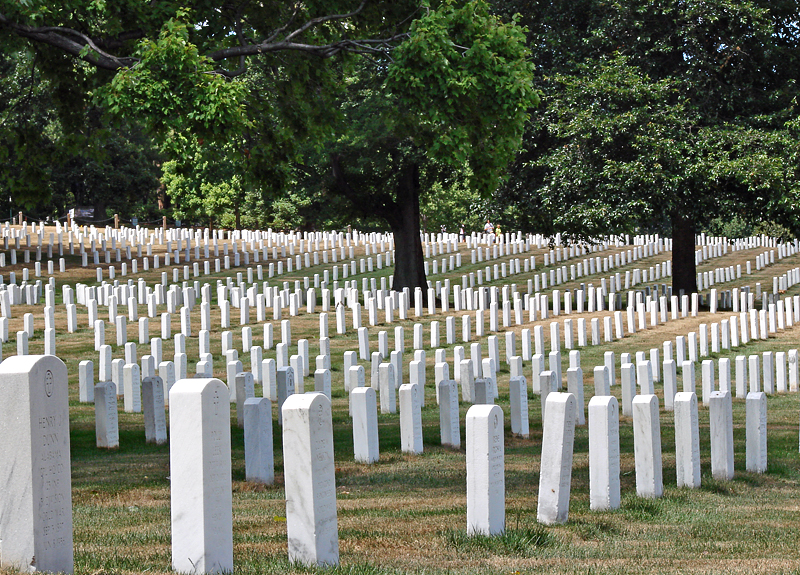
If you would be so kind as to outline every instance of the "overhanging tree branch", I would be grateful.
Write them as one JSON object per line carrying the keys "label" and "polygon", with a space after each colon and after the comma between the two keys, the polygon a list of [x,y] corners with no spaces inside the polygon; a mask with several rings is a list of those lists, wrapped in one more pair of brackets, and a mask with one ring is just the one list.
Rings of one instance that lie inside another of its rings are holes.
{"label": "overhanging tree branch", "polygon": [[287,36],[285,40],[290,40],[314,26],[328,21],[345,19],[356,15],[362,11],[367,1],[363,0],[356,10],[347,14],[341,14],[331,15],[313,18]]}
{"label": "overhanging tree branch", "polygon": [[63,27],[33,27],[11,21],[6,15],[0,12],[0,26],[10,30],[18,36],[37,42],[49,45],[59,49],[73,56],[77,57],[98,68],[115,71],[135,64],[139,60],[131,57],[120,57],[109,54],[99,48],[96,42],[79,31]]}
{"label": "overhanging tree branch", "polygon": [[[340,53],[346,53],[366,55],[379,55],[388,56],[395,43],[409,36],[404,33],[381,39],[351,40],[345,40],[323,45],[307,44],[283,41],[232,47],[216,51],[206,56],[213,61],[220,61],[236,57],[248,57],[277,52],[290,51],[302,52],[322,58],[329,58]],[[245,72],[246,68],[240,66],[237,70],[231,71],[223,69],[214,70],[217,73],[232,78]]]}
{"label": "overhanging tree branch", "polygon": [[[396,44],[408,37],[407,33],[392,34],[382,38],[352,39],[343,39],[325,44],[306,43],[297,41],[300,36],[311,29],[328,22],[348,19],[361,13],[367,1],[363,0],[357,9],[349,13],[325,15],[311,19],[285,34],[297,17],[299,10],[297,6],[284,25],[276,29],[263,41],[254,41],[242,34],[240,14],[234,19],[233,28],[239,45],[210,51],[205,55],[210,61],[219,62],[233,58],[239,59],[237,70],[218,69],[213,72],[231,79],[247,71],[246,58],[284,51],[296,51],[323,58],[329,58],[341,53],[387,56]],[[126,41],[139,39],[145,36],[142,30],[127,31],[111,38],[94,38],[76,29],[57,26],[44,26],[36,27],[14,21],[5,14],[0,12],[0,29],[5,29],[22,38],[54,47],[95,67],[111,71],[118,71],[136,65],[141,59],[130,56],[120,56],[106,51],[112,48],[121,48]]]}

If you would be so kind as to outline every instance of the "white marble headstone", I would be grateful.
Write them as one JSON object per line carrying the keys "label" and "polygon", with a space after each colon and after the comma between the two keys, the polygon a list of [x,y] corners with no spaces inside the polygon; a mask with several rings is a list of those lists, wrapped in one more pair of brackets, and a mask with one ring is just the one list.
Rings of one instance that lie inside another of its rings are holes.
{"label": "white marble headstone", "polygon": [[272,484],[274,479],[273,439],[272,428],[272,404],[268,398],[249,397],[244,403],[244,433],[245,467],[246,480],[266,484]]}
{"label": "white marble headstone", "polygon": [[216,378],[196,379],[179,380],[170,391],[170,475],[172,550],[172,569],[184,573],[212,573],[233,571],[232,497],[230,419],[229,392],[224,383]]}
{"label": "white marble headstone", "polygon": [[732,400],[730,391],[716,391],[711,393],[709,407],[709,427],[711,446],[711,466],[712,476],[719,480],[731,480],[734,475],[734,454],[733,431]]}
{"label": "white marble headstone", "polygon": [[466,417],[466,456],[467,478],[467,534],[497,535],[505,530],[504,422],[502,409],[495,405],[473,405],[468,411]]}
{"label": "white marble headstone", "polygon": [[288,546],[289,560],[310,566],[337,565],[339,561],[338,528],[336,501],[335,467],[333,449],[333,437],[330,400],[323,394],[317,392],[291,395],[283,404],[283,443]]}
{"label": "white marble headstone", "polygon": [[693,392],[680,392],[675,395],[674,406],[676,464],[677,486],[682,487],[699,488],[701,483],[699,432],[697,397]]}
{"label": "white marble headstone", "polygon": [[634,440],[634,448],[637,496],[651,498],[660,498],[663,494],[662,463],[660,425],[658,405],[658,398],[654,395],[639,395],[632,400],[632,409]]}
{"label": "white marble headstone", "polygon": [[400,412],[400,421],[401,451],[405,453],[419,454],[423,452],[421,406],[419,396],[419,387],[415,384],[405,384],[400,386],[399,394]]}
{"label": "white marble headstone", "polygon": [[547,397],[547,401],[543,431],[537,515],[537,520],[541,523],[549,525],[566,522],[568,518],[574,439],[574,432],[577,414],[577,403],[574,395],[570,393],[551,392]]}
{"label": "white marble headstone", "polygon": [[388,363],[381,363],[379,366],[380,405],[381,413],[396,413],[397,409],[396,402],[396,394],[394,364]]}
{"label": "white marble headstone", "polygon": [[509,378],[509,398],[511,417],[511,432],[524,438],[528,438],[530,433],[529,424],[527,382],[526,378],[522,375]]}
{"label": "white marble headstone", "polygon": [[55,356],[10,356],[0,366],[0,483],[3,487],[0,493],[0,532],[2,536],[2,555],[0,561],[4,567],[17,569],[73,573],[73,547],[70,446],[67,371],[65,364]]}
{"label": "white marble headstone", "polygon": [[234,382],[236,389],[236,402],[237,424],[240,428],[244,426],[244,405],[247,399],[255,397],[254,378],[252,372],[238,372],[235,377]]}
{"label": "white marble headstone", "polygon": [[159,376],[146,377],[142,382],[142,408],[144,416],[145,437],[147,443],[165,444],[167,441],[167,434],[163,382]]}
{"label": "white marble headstone", "polygon": [[373,463],[379,461],[379,443],[377,409],[377,401],[375,389],[371,387],[357,387],[350,393],[350,402],[353,420],[353,430],[354,456],[355,460],[364,463]]}
{"label": "white marble headstone", "polygon": [[95,387],[95,411],[96,445],[100,448],[119,448],[119,435],[117,406],[116,385],[114,382],[100,382]]}
{"label": "white marble headstone", "polygon": [[588,404],[589,445],[590,509],[598,511],[615,509],[619,508],[621,502],[620,487],[619,409],[617,399],[613,396],[594,396]]}
{"label": "white marble headstone", "polygon": [[747,394],[746,401],[746,470],[758,473],[764,473],[767,468],[767,406],[766,393],[752,391]]}
{"label": "white marble headstone", "polygon": [[456,448],[460,447],[460,429],[458,395],[458,388],[455,380],[443,379],[437,383],[437,391],[439,398],[440,422],[440,435],[442,445],[449,445]]}

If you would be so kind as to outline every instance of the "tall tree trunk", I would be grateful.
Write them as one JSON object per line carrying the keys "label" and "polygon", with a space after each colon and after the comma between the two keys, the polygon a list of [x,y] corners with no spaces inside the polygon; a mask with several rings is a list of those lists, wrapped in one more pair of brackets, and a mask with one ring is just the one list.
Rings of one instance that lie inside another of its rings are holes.
{"label": "tall tree trunk", "polygon": [[671,217],[673,241],[672,252],[672,278],[673,294],[678,295],[682,289],[687,295],[697,291],[696,278],[695,243],[695,224],[693,218],[673,212]]}
{"label": "tall tree trunk", "polygon": [[418,165],[412,164],[404,168],[397,186],[397,200],[393,210],[387,216],[387,220],[392,230],[394,237],[395,255],[394,262],[393,289],[400,292],[405,286],[410,288],[412,298],[416,287],[420,287],[422,291],[423,302],[427,303],[427,282],[424,267],[424,260],[420,235],[419,181]]}
{"label": "tall tree trunk", "polygon": [[400,291],[405,287],[410,288],[412,298],[416,287],[421,287],[423,303],[427,306],[427,283],[420,235],[419,180],[419,167],[413,163],[404,165],[400,168],[399,179],[396,190],[396,200],[383,190],[357,190],[352,187],[341,164],[341,158],[335,154],[330,157],[334,181],[333,189],[350,202],[354,211],[368,217],[380,217],[386,220],[394,235],[395,256],[394,261],[393,289]]}

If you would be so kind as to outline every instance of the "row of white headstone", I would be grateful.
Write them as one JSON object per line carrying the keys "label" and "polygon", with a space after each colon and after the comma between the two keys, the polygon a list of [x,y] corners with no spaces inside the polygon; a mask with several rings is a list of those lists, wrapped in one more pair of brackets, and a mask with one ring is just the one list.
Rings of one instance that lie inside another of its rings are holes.
{"label": "row of white headstone", "polygon": [[[546,524],[565,523],[568,517],[575,425],[579,423],[578,399],[571,393],[554,392],[547,395],[544,416],[537,520]],[[619,508],[621,500],[620,479],[619,416],[617,398],[609,395],[595,395],[588,404],[590,497],[590,510],[610,510]],[[657,498],[663,496],[661,437],[658,397],[652,393],[634,396],[632,404],[636,490],[638,497]],[[701,483],[701,470],[697,395],[692,392],[679,392],[674,397],[674,414],[677,487],[699,488]],[[734,455],[732,401],[730,391],[716,391],[711,394],[709,403],[712,477],[728,481],[734,477]],[[766,395],[762,392],[749,392],[746,401],[746,470],[762,474],[767,469],[767,438]]]}
{"label": "row of white headstone", "polygon": [[[5,487],[0,500],[0,528],[3,534],[2,565],[25,570],[72,573],[73,556],[67,377],[64,362],[53,356],[16,356],[0,364],[0,432],[0,460],[5,462],[0,471]],[[228,386],[215,378],[179,380],[170,392],[170,465],[173,569],[180,572],[193,573],[225,572],[233,570],[230,415]],[[284,468],[289,559],[308,565],[338,564],[338,535],[330,401],[323,392],[289,395],[282,407]],[[272,472],[271,402],[265,398],[249,398],[244,404],[247,479],[270,481]],[[495,470],[491,480],[497,486],[497,468],[500,472],[500,489],[493,492],[502,496],[502,411],[491,407],[483,419],[491,421],[493,450],[484,449]],[[418,409],[403,407],[404,402],[416,403],[417,385],[401,386],[401,410],[417,412],[411,444],[402,446],[405,451],[420,452],[422,440]],[[116,396],[113,383],[95,389],[107,425],[116,413]],[[354,395],[372,403],[374,412],[374,389],[366,388]],[[476,443],[471,440],[474,414],[470,411],[468,445]],[[472,457],[468,460],[473,485],[476,465]],[[159,377],[149,380],[160,386]],[[266,470],[270,477],[257,475]]]}
{"label": "row of white headstone", "polygon": [[[129,319],[134,322],[137,310],[131,307],[131,301],[136,301],[137,306],[146,302],[148,305],[148,315],[155,318],[157,305],[166,303],[168,308],[168,313],[174,313],[176,305],[190,297],[189,308],[193,307],[194,300],[198,297],[197,292],[200,291],[197,282],[195,282],[194,296],[191,295],[191,289],[188,293],[185,285],[183,290],[176,291],[175,285],[170,290],[171,297],[165,297],[164,292],[159,292],[158,287],[150,293],[150,288],[143,289],[141,278],[139,284],[139,295],[138,299],[128,296],[123,295],[119,290],[124,290],[127,286],[115,286],[114,291],[117,297],[116,300],[108,296],[108,293],[101,289],[99,293],[92,292],[88,299],[84,294],[82,288],[87,287],[79,284],[77,287],[78,295],[77,299],[79,303],[89,306],[91,299],[95,299],[99,295],[103,296],[99,301],[113,308],[113,301],[123,301],[128,304],[129,312]],[[481,297],[477,297],[477,291],[474,295],[469,293],[469,291],[466,287],[460,294],[457,286],[453,286],[453,294],[456,312],[461,308],[471,309],[474,305],[480,309],[484,309],[486,305],[485,293]],[[259,294],[251,288],[248,288],[248,307],[255,307],[258,312],[258,317],[261,322],[264,318],[264,309],[274,303],[272,298],[268,296],[268,291],[273,288],[265,288],[265,295],[263,302]],[[6,317],[10,317],[11,311],[9,306],[18,303],[26,302],[31,303],[31,297],[21,297],[10,292],[13,297],[11,297],[7,294],[3,294],[2,303],[2,311]],[[531,317],[535,320],[535,313],[534,309],[540,309],[539,303],[540,295],[537,293],[532,299],[534,305],[532,307],[528,300],[532,286],[530,285],[533,281],[529,280],[529,291],[524,300],[523,309],[531,310]],[[557,290],[553,292],[553,314],[557,316],[561,308],[560,301],[560,292]],[[754,296],[749,293],[749,301],[743,293],[741,306],[743,310],[752,309],[754,306]],[[570,313],[572,308],[571,299],[571,292],[564,293],[564,309],[566,313]],[[508,312],[505,308],[508,295],[506,288],[503,292],[504,316],[504,326],[508,327]],[[308,293],[310,300],[307,305],[310,312],[313,311],[315,305],[314,301],[316,297],[313,290],[309,288]],[[231,290],[231,302],[228,304],[237,307],[241,307],[240,298],[234,296],[233,290]],[[300,302],[295,304],[295,310],[292,315],[299,313],[299,307],[305,294],[303,292],[296,289],[296,293],[299,293]],[[582,291],[578,290],[577,304],[579,313],[583,311],[583,299],[581,296]],[[289,303],[286,287],[281,293],[282,308]],[[713,313],[715,310],[717,301],[716,290],[712,290],[712,295],[710,299]],[[662,321],[665,321],[666,309],[666,301],[663,295],[661,301],[661,306]],[[733,300],[734,312],[739,306],[739,298],[737,297],[737,289],[733,289]],[[589,289],[590,300],[589,303],[589,312],[593,311],[595,297],[592,297],[592,288],[590,284]],[[692,315],[696,314],[697,306],[696,295],[693,294],[692,301]],[[800,268],[798,268],[784,275],[790,277],[800,276]],[[677,296],[673,296],[672,300],[673,316],[676,316],[677,304]],[[348,293],[348,304],[351,308],[355,306],[354,300],[351,293]],[[515,289],[514,294],[515,315],[519,316],[519,310],[516,310],[518,296]],[[496,287],[489,292],[492,297],[492,302],[497,302]],[[249,312],[242,314],[242,323],[249,323]],[[327,311],[330,305],[324,305],[327,300],[323,289],[323,311]],[[404,309],[407,315],[409,309],[409,298],[407,293]],[[443,302],[449,299],[449,292],[442,289]],[[415,302],[415,312],[419,315],[421,306],[419,302]],[[646,311],[651,311],[651,304],[649,297],[645,307]],[[382,309],[383,297],[378,297],[378,309]],[[597,309],[602,310],[604,306],[598,297]],[[395,308],[398,307],[397,296],[394,296],[392,301]],[[613,297],[609,299],[609,307],[613,312]],[[368,295],[365,290],[364,295],[365,306],[369,300]],[[252,268],[248,268],[248,279],[252,278]],[[438,294],[440,287],[440,282],[436,282],[437,289],[433,292]],[[205,303],[210,303],[210,298],[204,295],[203,299]],[[445,280],[445,290],[449,290],[449,280]],[[544,312],[549,306],[545,305],[540,312],[544,317]],[[629,308],[632,304],[631,294],[628,294]],[[659,302],[657,298],[652,298],[657,308]],[[228,320],[222,322],[225,324],[230,324],[229,311],[228,312]],[[419,300],[421,294],[415,293],[415,300]],[[162,276],[162,286],[166,284],[166,278]],[[343,298],[337,292],[337,302]],[[462,301],[462,298],[467,295],[471,296],[466,300]],[[315,277],[315,286],[318,282],[318,274]],[[219,300],[218,305],[223,306],[223,301]],[[129,283],[130,290],[133,291],[133,286]],[[756,290],[758,292],[760,287],[757,283]],[[176,268],[174,271],[176,276],[178,271]],[[517,317],[517,322],[521,321],[521,318]],[[375,319],[371,318],[372,323],[375,323]],[[779,278],[774,278],[776,284]],[[447,306],[445,306],[443,311],[447,311]],[[681,311],[685,316],[685,309]],[[110,287],[101,285],[101,288]],[[637,304],[640,298],[637,295]],[[603,294],[605,297],[605,289],[603,289]],[[65,302],[67,299],[67,294],[65,294]],[[374,297],[374,288],[373,291],[372,297]],[[170,310],[170,303],[173,305]],[[465,276],[461,280],[466,280]],[[253,284],[256,288],[258,284]],[[37,299],[34,294],[34,303],[36,298]],[[435,313],[435,309],[430,313]],[[785,280],[782,276],[781,281]],[[163,276],[167,276],[164,272]]]}
{"label": "row of white headstone", "polygon": [[[657,409],[657,398],[651,394],[642,394],[631,399],[634,421],[634,427],[637,438],[637,457],[641,452],[642,463],[637,459],[637,491],[642,495],[658,496],[661,492],[660,481],[660,448],[660,440],[656,439],[654,424],[658,422]],[[3,364],[1,373],[9,373],[11,381],[21,382],[28,390],[24,393],[18,393],[17,402],[20,398],[33,404],[56,405],[55,401],[49,403],[47,398],[62,396],[65,404],[65,385],[57,383],[66,381],[66,372],[61,362],[55,358],[30,356],[18,356]],[[698,465],[696,443],[696,397],[692,391],[687,391],[674,395],[674,403],[676,414],[676,437],[683,438],[675,442],[680,445],[678,454],[679,484],[683,484],[696,486],[699,481]],[[36,438],[35,443],[49,449],[39,454],[43,462],[54,461],[46,468],[58,477],[44,483],[57,485],[68,484],[69,473],[65,474],[68,480],[64,480],[63,467],[59,465],[59,458],[67,457],[67,470],[68,468],[68,412],[63,410],[51,414],[46,411],[34,418],[28,433],[32,435],[36,428],[42,436]],[[747,398],[748,430],[748,469],[763,471],[766,465],[765,460],[766,454],[765,447],[766,431],[764,426],[765,418],[765,396],[757,389],[751,391]],[[415,399],[418,394],[416,385],[409,385],[407,389],[411,409],[403,410],[404,389],[401,388],[401,412],[405,411],[412,414],[410,427],[413,433],[402,433],[404,440],[403,450],[415,452],[418,445],[421,449],[421,427],[418,422],[418,399],[415,406]],[[547,507],[547,496],[540,501],[540,519],[544,522],[557,521],[565,509],[562,503],[564,490],[552,489],[550,492],[557,494],[555,507]],[[570,424],[574,428],[575,408],[563,407],[564,423],[560,427],[564,429],[558,433],[555,439],[556,445],[560,441],[566,449],[569,438],[560,439],[569,430]],[[108,407],[113,396],[113,406],[116,406],[116,395],[113,387],[102,386],[99,395],[102,407],[99,411],[107,416],[112,412]],[[216,406],[217,413],[221,409],[228,415],[229,411],[227,405],[220,409],[220,402],[230,398],[232,392],[220,382],[216,386],[218,390],[224,390],[224,395],[216,394],[212,405]],[[724,390],[709,394],[709,404],[714,411],[715,399],[719,399],[721,404],[730,404],[730,392]],[[46,513],[35,519],[46,522],[51,518],[66,517],[65,506],[54,506],[52,514]],[[484,528],[491,531],[493,527],[485,527],[476,519],[469,519],[468,524],[470,529],[483,532]],[[71,537],[60,536],[55,539],[47,539],[46,546],[55,546],[60,543],[71,542]],[[35,555],[37,559],[37,566],[42,567],[54,553],[40,553]],[[732,462],[732,456],[723,458],[713,446],[712,464],[718,461]],[[751,374],[758,374],[758,357],[754,356],[750,358],[751,366]],[[563,401],[564,405],[576,405],[576,400],[573,394],[563,394],[567,396]],[[364,395],[364,403],[368,405],[370,393],[367,387],[362,391],[357,390],[356,396]],[[386,372],[387,384],[391,379],[392,364],[385,364],[380,367]],[[547,429],[550,416],[544,413],[546,445],[551,445]],[[712,415],[712,421],[730,421],[723,408],[722,415]],[[53,529],[45,529],[44,533],[58,532],[59,525],[62,529],[65,521],[56,521]],[[452,399],[450,409],[441,409],[442,415],[441,419],[446,420],[448,416],[452,417]],[[540,373],[540,379],[554,379],[555,374],[550,372]],[[551,393],[543,393],[543,400],[547,406],[551,404]],[[712,438],[729,436],[731,434],[712,431]],[[371,406],[358,412],[376,413],[373,402]],[[447,385],[438,385],[442,389],[448,389],[448,393],[452,393],[452,382]],[[63,499],[49,493],[46,497],[56,501],[63,501]],[[562,394],[552,393],[553,405]],[[564,485],[564,478],[560,476],[554,485]],[[732,471],[732,467],[723,467],[729,475]],[[556,467],[562,473],[565,467],[563,464]],[[608,402],[601,407],[608,412],[609,407]],[[496,525],[496,519],[489,520],[489,525]],[[732,441],[723,442],[732,449]],[[542,474],[542,481],[546,480],[549,474]],[[30,392],[35,382],[37,391]],[[286,414],[285,401],[281,413]],[[16,457],[9,457],[8,461],[17,461]],[[543,458],[543,469],[547,469],[544,456]],[[171,410],[171,417],[177,417],[172,415],[175,409],[174,404]],[[387,386],[394,393],[394,385]],[[640,444],[646,446],[644,450],[638,448]],[[42,539],[37,535],[32,541]],[[565,450],[561,450],[561,457],[564,457]],[[370,459],[368,447],[366,459]],[[653,408],[655,404],[655,416],[653,419]],[[590,422],[592,410],[590,401]],[[176,433],[173,428],[173,442]],[[15,484],[9,477],[9,484]],[[477,391],[469,391],[477,396]],[[63,562],[59,568],[65,568]],[[455,396],[457,407],[457,390]],[[757,420],[758,424],[750,423]],[[213,476],[208,481],[214,481]],[[597,395],[600,399],[605,396]],[[681,406],[688,403],[688,407]],[[407,419],[401,419],[401,427],[403,421]],[[565,485],[569,485],[568,478]],[[449,425],[452,429],[452,420]],[[443,425],[443,438],[445,428]],[[640,482],[640,469],[642,478]],[[527,399],[527,391],[524,395]],[[295,394],[302,398],[301,394]],[[8,405],[14,405],[13,401]],[[724,452],[728,452],[728,446]],[[372,395],[374,399],[374,389]]]}

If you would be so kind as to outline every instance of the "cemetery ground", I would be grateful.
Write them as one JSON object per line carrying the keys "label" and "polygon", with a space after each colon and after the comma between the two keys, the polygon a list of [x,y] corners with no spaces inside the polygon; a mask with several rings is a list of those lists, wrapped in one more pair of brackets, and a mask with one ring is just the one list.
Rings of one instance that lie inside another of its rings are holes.
{"label": "cemetery ground", "polygon": [[[430,346],[429,321],[441,321],[442,343],[452,367],[453,347],[463,344],[458,320],[456,344],[444,344],[444,317],[456,313],[452,311],[390,323],[369,327],[370,351],[375,350],[379,331],[405,326],[404,382],[407,382],[413,323],[423,322],[427,365],[426,405],[422,410],[424,454],[408,455],[400,452],[399,414],[379,414],[380,462],[368,466],[353,461],[352,425],[343,384],[343,352],[359,348],[349,315],[346,335],[331,333],[332,405],[341,565],[320,570],[288,563],[287,552],[281,431],[274,406],[275,485],[245,482],[243,436],[232,407],[234,573],[548,573],[800,573],[800,456],[798,452],[800,412],[797,393],[776,393],[768,398],[768,468],[764,475],[745,471],[745,399],[733,398],[735,477],[730,482],[711,478],[708,408],[699,407],[702,486],[698,489],[676,488],[674,414],[663,409],[663,387],[658,383],[665,496],[656,500],[636,497],[632,419],[620,418],[621,509],[607,512],[589,511],[588,426],[576,426],[568,523],[547,527],[536,523],[543,422],[538,397],[529,393],[530,438],[512,436],[509,423],[509,365],[501,360],[498,372],[498,400],[505,413],[506,533],[498,537],[466,535],[466,472],[463,424],[468,405],[460,403],[461,449],[440,446],[439,415],[433,384],[434,354]],[[78,362],[97,358],[93,333],[82,316],[77,334],[65,334],[66,313],[61,301],[61,284],[96,284],[95,267],[81,268],[79,257],[66,256],[67,272],[56,274],[57,355],[66,362],[69,378],[75,572],[88,574],[135,573],[170,573],[169,445],[145,444],[142,415],[119,411],[120,448],[106,451],[95,446],[94,405],[78,403]],[[661,347],[664,342],[730,316],[728,310],[714,316],[704,309],[697,316],[677,319],[601,345],[580,347],[586,402],[593,394],[592,367],[603,364],[603,352],[632,353]],[[753,340],[734,349],[708,355],[712,359],[784,351],[799,347],[800,329],[796,323],[763,340]],[[772,278],[800,265],[800,255],[792,255],[723,287],[761,284],[771,293]],[[318,349],[319,315],[302,313],[291,319],[291,355],[296,353],[298,339],[308,338],[312,350]],[[43,353],[41,306],[14,306],[8,333],[20,331],[24,312],[36,313],[36,336],[30,340],[30,354]],[[211,316],[215,378],[226,380],[218,306],[213,305]],[[699,271],[752,261],[765,247],[722,255],[697,267]],[[461,276],[487,264],[469,264],[469,251],[460,243],[465,266],[428,279],[460,281]],[[322,264],[268,280],[272,286],[322,272]],[[233,338],[243,365],[249,365],[249,352],[242,353],[237,312],[231,309]],[[500,329],[501,347],[504,332],[541,325],[548,336],[550,322],[564,320],[563,316]],[[516,283],[522,291],[532,271],[489,283],[494,286]],[[186,339],[190,375],[199,354],[197,337]],[[212,283],[245,270],[245,266],[193,279]],[[599,283],[602,273],[556,286],[562,290],[577,288],[580,281]],[[670,257],[663,253],[622,268],[647,267]],[[136,273],[151,285],[160,281],[162,269]],[[608,316],[608,312],[573,313],[571,319]],[[13,337],[2,346],[5,358],[16,352]],[[260,322],[252,321],[254,344],[261,343]],[[172,313],[172,334],[180,333],[180,315]],[[173,355],[173,340],[163,340],[164,357]],[[158,319],[151,319],[150,337],[160,334]],[[388,276],[388,268],[354,277]],[[539,274],[544,250],[533,249]],[[569,358],[561,343],[564,382]],[[480,341],[486,355],[486,338],[476,338],[473,325],[471,342]],[[107,322],[106,341],[113,340],[114,326]],[[129,341],[135,341],[136,323],[130,322]],[[280,341],[280,322],[273,320],[276,341]],[[799,283],[781,296],[800,294]],[[147,306],[139,305],[139,317],[147,316]],[[275,349],[264,350],[264,358],[275,357]],[[524,373],[530,380],[530,362],[525,362]],[[21,263],[0,272],[31,266]],[[620,399],[619,384],[611,390]],[[103,307],[98,316],[108,318]]]}

